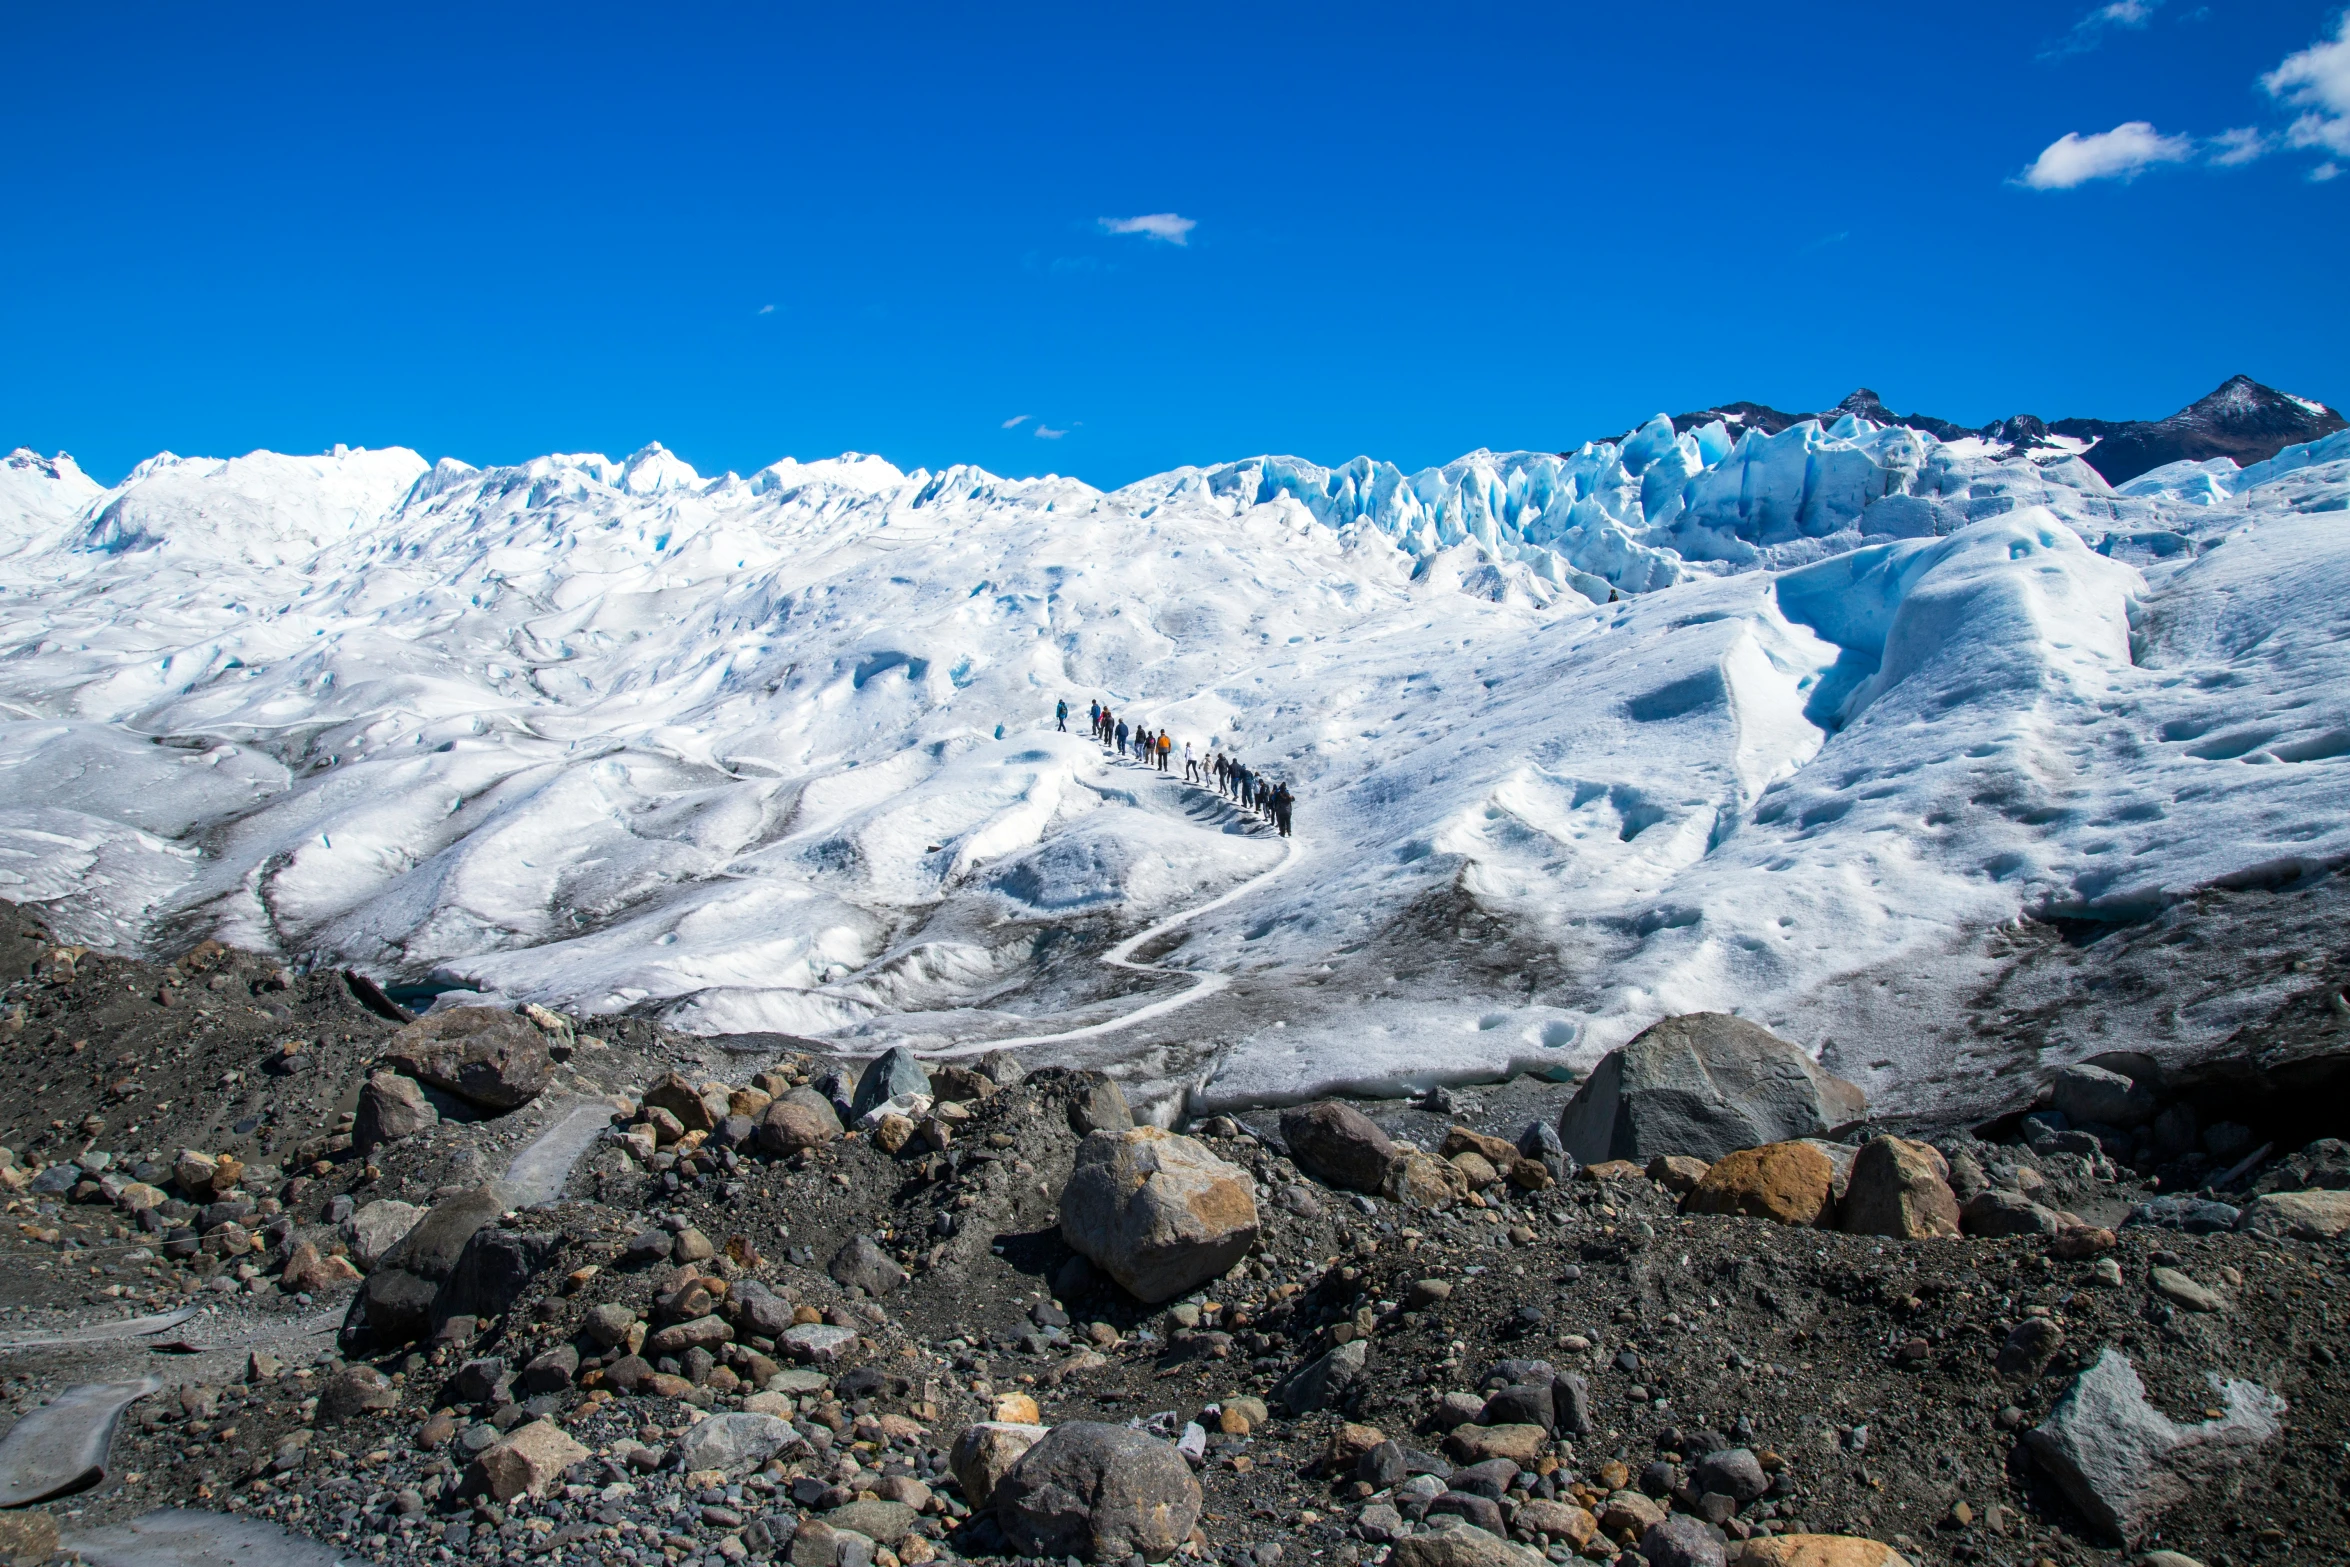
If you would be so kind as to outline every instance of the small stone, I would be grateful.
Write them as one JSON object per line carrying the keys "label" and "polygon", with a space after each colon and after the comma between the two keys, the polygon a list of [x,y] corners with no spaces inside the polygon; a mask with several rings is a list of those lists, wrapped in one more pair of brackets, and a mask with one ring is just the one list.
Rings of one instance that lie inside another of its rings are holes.
{"label": "small stone", "polygon": [[788,1157],[839,1138],[843,1131],[837,1115],[819,1096],[796,1089],[792,1094],[773,1103],[761,1117],[755,1140],[761,1150],[776,1157]]}
{"label": "small stone", "polygon": [[384,1375],[371,1366],[355,1365],[333,1374],[320,1389],[316,1423],[322,1427],[337,1425],[364,1413],[391,1409],[398,1405],[398,1392]]}
{"label": "small stone", "polygon": [[903,1151],[914,1138],[917,1124],[909,1117],[892,1112],[883,1114],[876,1122],[871,1133],[873,1145],[885,1154],[895,1155]]}
{"label": "small stone", "polygon": [[2175,1268],[2159,1266],[2152,1269],[2149,1278],[2150,1284],[2155,1293],[2183,1309],[2199,1312],[2222,1312],[2226,1306],[2224,1299]]}
{"label": "small stone", "polygon": [[2023,1379],[2038,1378],[2066,1339],[2060,1326],[2045,1318],[2026,1318],[2009,1333],[1997,1355],[1996,1368],[2002,1376]]}
{"label": "small stone", "polygon": [[1497,1458],[1507,1459],[1523,1466],[1532,1464],[1548,1446],[1549,1432],[1543,1426],[1529,1424],[1481,1427],[1469,1425],[1456,1428],[1447,1438],[1446,1447],[1466,1465]]}
{"label": "small stone", "polygon": [[672,1257],[678,1264],[691,1264],[710,1260],[717,1250],[706,1234],[696,1227],[688,1226],[676,1232],[672,1248]]}
{"label": "small stone", "polygon": [[1388,1557],[1388,1567],[1543,1567],[1543,1555],[1482,1529],[1453,1527],[1414,1533],[1394,1543]]}
{"label": "small stone", "polygon": [[2062,1223],[2048,1245],[2048,1254],[2060,1260],[2079,1261],[2111,1251],[2118,1245],[2118,1238],[2111,1229],[2074,1222]]}
{"label": "small stone", "polygon": [[834,1280],[845,1287],[858,1288],[877,1298],[903,1285],[907,1279],[903,1269],[868,1236],[858,1235],[841,1247],[828,1262],[827,1271]]}
{"label": "small stone", "polygon": [[1652,1567],[1725,1567],[1726,1557],[1723,1539],[1719,1531],[1698,1518],[1683,1515],[1669,1517],[1643,1532],[1640,1541],[1640,1552]]}
{"label": "small stone", "polygon": [[1299,1369],[1277,1387],[1272,1397],[1294,1413],[1303,1414],[1343,1402],[1363,1377],[1368,1355],[1368,1343],[1359,1339],[1339,1346]]}
{"label": "small stone", "polygon": [[1691,1467],[1690,1482],[1700,1493],[1713,1492],[1730,1495],[1740,1506],[1760,1499],[1769,1488],[1770,1480],[1763,1470],[1755,1453],[1743,1446],[1709,1452]]}
{"label": "small stone", "polygon": [[1443,1278],[1423,1278],[1413,1282],[1406,1294],[1405,1309],[1418,1311],[1442,1304],[1450,1298],[1454,1286]]}
{"label": "small stone", "polygon": [[1967,1199],[1960,1211],[1960,1228],[1964,1234],[1987,1238],[2029,1235],[2053,1236],[2061,1225],[2054,1211],[2017,1192],[1990,1187],[1979,1191]]}
{"label": "small stone", "polygon": [[583,1317],[582,1328],[588,1338],[601,1348],[610,1348],[623,1342],[638,1319],[636,1313],[628,1307],[617,1303],[604,1303],[591,1308]]}
{"label": "small stone", "polygon": [[819,1364],[826,1364],[839,1360],[854,1347],[857,1335],[852,1329],[823,1323],[804,1323],[794,1326],[778,1339],[778,1346],[795,1358]]}
{"label": "small stone", "polygon": [[692,1427],[675,1445],[679,1467],[689,1473],[712,1470],[738,1475],[755,1469],[799,1437],[789,1422],[773,1415],[749,1412],[732,1412],[713,1415]]}
{"label": "small stone", "polygon": [[1733,1547],[1732,1567],[1911,1567],[1910,1560],[1887,1544],[1860,1537],[1789,1533],[1754,1538]]}
{"label": "small stone", "polygon": [[1648,1177],[1676,1195],[1684,1195],[1694,1189],[1712,1167],[1708,1161],[1677,1155],[1660,1155],[1650,1160],[1647,1169]]}

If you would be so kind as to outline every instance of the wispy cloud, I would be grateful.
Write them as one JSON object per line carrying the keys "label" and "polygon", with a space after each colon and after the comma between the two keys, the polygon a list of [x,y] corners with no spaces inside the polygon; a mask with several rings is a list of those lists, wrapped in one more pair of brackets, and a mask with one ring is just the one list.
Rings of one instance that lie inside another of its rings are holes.
{"label": "wispy cloud", "polygon": [[1822,236],[1799,248],[1794,254],[1798,256],[1806,255],[1845,241],[1850,238],[1850,230],[1845,230]]}
{"label": "wispy cloud", "polygon": [[2287,143],[2294,148],[2319,149],[2350,157],[2350,10],[2337,21],[2335,36],[2291,55],[2261,79],[2264,89],[2281,103],[2304,111],[2285,132]]}
{"label": "wispy cloud", "polygon": [[762,316],[771,314],[775,312],[777,307],[772,303],[761,306],[755,314]]}
{"label": "wispy cloud", "polygon": [[2041,50],[2040,58],[2047,59],[2082,53],[2097,48],[2108,31],[2115,29],[2139,30],[2146,27],[2164,0],[2112,0],[2081,17],[2065,37]]}
{"label": "wispy cloud", "polygon": [[1014,429],[1033,417],[1024,413],[1002,421],[1001,428],[1008,430]]}
{"label": "wispy cloud", "polygon": [[2339,166],[2329,159],[2311,169],[2307,177],[2312,183],[2321,183],[2328,182],[2338,177],[2342,171]]}
{"label": "wispy cloud", "polygon": [[1197,225],[1196,221],[1173,213],[1154,213],[1125,218],[1103,218],[1098,220],[1103,232],[1114,235],[1135,235],[1181,247],[1188,245],[1188,235]]}
{"label": "wispy cloud", "polygon": [[1040,422],[1034,432],[1036,438],[1051,440],[1060,440],[1070,432],[1066,429],[1059,429],[1050,427]]}
{"label": "wispy cloud", "polygon": [[2235,167],[2255,161],[2272,149],[2269,138],[2257,128],[2245,127],[2222,132],[2207,143],[2207,161],[2214,166]]}
{"label": "wispy cloud", "polygon": [[2191,137],[2159,134],[2150,122],[2133,120],[2101,134],[2068,133],[2047,147],[2018,178],[2020,183],[2035,190],[2067,190],[2093,180],[2113,178],[2129,179],[2155,165],[2190,161],[2195,147]]}

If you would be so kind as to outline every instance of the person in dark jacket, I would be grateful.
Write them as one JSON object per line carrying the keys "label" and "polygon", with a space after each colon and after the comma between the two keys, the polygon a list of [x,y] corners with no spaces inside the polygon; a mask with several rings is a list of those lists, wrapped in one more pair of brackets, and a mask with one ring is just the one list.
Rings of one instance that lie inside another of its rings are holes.
{"label": "person in dark jacket", "polygon": [[1064,698],[1056,703],[1056,714],[1057,732],[1066,732],[1068,711],[1068,704]]}
{"label": "person in dark jacket", "polygon": [[1129,735],[1129,725],[1123,720],[1118,720],[1114,730],[1116,748],[1121,755],[1126,753]]}

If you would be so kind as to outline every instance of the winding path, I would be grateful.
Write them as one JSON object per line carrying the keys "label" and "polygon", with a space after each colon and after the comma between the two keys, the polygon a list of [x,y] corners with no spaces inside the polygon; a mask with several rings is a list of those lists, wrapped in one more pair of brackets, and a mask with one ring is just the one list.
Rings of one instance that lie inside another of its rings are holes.
{"label": "winding path", "polygon": [[1132,961],[1131,954],[1161,934],[1255,892],[1306,858],[1304,840],[1294,835],[1282,840],[1286,853],[1276,865],[1214,897],[1166,917],[1107,950],[1098,961],[1134,974],[1183,977],[1194,981],[1189,988],[1112,1019],[1059,1032],[985,1040],[916,1052],[924,1057],[943,1060],[985,1054],[993,1051],[1087,1038],[1168,1014],[1219,993],[1231,984],[1231,976],[1218,972],[1197,972]]}

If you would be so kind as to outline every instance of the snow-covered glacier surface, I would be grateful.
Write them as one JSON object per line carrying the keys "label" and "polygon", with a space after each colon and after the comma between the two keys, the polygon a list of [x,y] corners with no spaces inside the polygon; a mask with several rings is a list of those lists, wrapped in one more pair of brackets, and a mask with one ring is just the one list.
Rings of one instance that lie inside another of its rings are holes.
{"label": "snow-covered glacier surface", "polygon": [[[23,451],[0,466],[0,885],[91,945],[144,951],[208,934],[413,985],[457,986],[725,1033],[780,1031],[945,1052],[1084,1028],[1082,1048],[1212,1104],[1585,1061],[1668,1011],[1734,1008],[1819,1047],[1893,1108],[1948,1076],[1947,1045],[1888,1037],[1855,994],[1897,972],[1927,1003],[1962,1009],[1984,935],[2026,916],[2131,921],[2210,887],[2273,886],[2342,863],[2350,842],[2350,435],[2257,465],[2175,464],[2113,490],[2075,457],[2044,461],[1850,418],[1764,434],[1649,426],[1569,455],[1477,453],[1415,475],[1363,458],[1337,470],[1280,457],[1167,473],[1107,494],[1070,480],[911,472],[858,455],[706,479],[662,448],[481,470],[400,450],[148,461],[113,488]],[[1292,783],[1300,835],[1287,845],[1201,791],[1107,758],[1079,732],[1089,699]],[[1144,943],[1140,959],[1217,978],[1195,1006],[1138,1011],[1188,983],[1096,963],[1109,945],[1239,887],[1240,894]]]}

